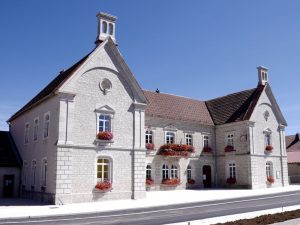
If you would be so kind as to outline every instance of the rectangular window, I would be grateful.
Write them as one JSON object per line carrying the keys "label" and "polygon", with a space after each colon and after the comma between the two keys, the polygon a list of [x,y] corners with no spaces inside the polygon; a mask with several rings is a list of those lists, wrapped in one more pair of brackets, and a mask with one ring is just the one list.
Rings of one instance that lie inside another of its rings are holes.
{"label": "rectangular window", "polygon": [[29,143],[29,133],[30,127],[29,123],[26,123],[25,126],[24,139],[24,143],[27,144]]}
{"label": "rectangular window", "polygon": [[209,136],[208,135],[204,135],[203,138],[203,144],[204,148],[210,147],[209,146]]}
{"label": "rectangular window", "polygon": [[269,133],[265,133],[265,145],[267,146],[271,145],[271,134]]}
{"label": "rectangular window", "polygon": [[38,137],[38,133],[39,121],[38,119],[35,119],[34,122],[33,136],[33,140],[36,141],[37,141]]}
{"label": "rectangular window", "polygon": [[187,170],[187,180],[191,180],[192,178],[192,169],[190,165],[188,165]]}
{"label": "rectangular window", "polygon": [[175,142],[175,134],[172,132],[166,132],[165,137],[165,143],[168,144],[174,144]]}
{"label": "rectangular window", "polygon": [[266,176],[268,177],[272,177],[273,176],[272,172],[272,168],[270,167],[272,167],[270,162],[267,162],[266,165]]}
{"label": "rectangular window", "polygon": [[107,131],[111,132],[111,117],[112,116],[108,115],[101,114],[99,117],[99,132]]}
{"label": "rectangular window", "polygon": [[234,134],[228,134],[227,137],[227,146],[231,146],[234,147]]}
{"label": "rectangular window", "polygon": [[186,145],[191,145],[192,147],[193,143],[193,138],[192,134],[186,134],[185,137],[186,141]]}
{"label": "rectangular window", "polygon": [[146,130],[145,137],[145,143],[148,144],[152,144],[153,142],[153,140],[152,135],[153,135],[152,131],[148,130]]}
{"label": "rectangular window", "polygon": [[27,172],[28,166],[26,161],[23,161],[22,174],[22,184],[25,185],[27,184]]}
{"label": "rectangular window", "polygon": [[236,167],[235,163],[229,163],[229,177],[232,178],[236,178]]}
{"label": "rectangular window", "polygon": [[49,136],[49,132],[50,118],[50,113],[47,113],[44,117],[44,128],[43,137],[46,138]]}
{"label": "rectangular window", "polygon": [[110,161],[107,159],[101,158],[97,160],[97,182],[111,181],[110,174]]}
{"label": "rectangular window", "polygon": [[146,170],[146,179],[151,179],[151,165],[147,165]]}

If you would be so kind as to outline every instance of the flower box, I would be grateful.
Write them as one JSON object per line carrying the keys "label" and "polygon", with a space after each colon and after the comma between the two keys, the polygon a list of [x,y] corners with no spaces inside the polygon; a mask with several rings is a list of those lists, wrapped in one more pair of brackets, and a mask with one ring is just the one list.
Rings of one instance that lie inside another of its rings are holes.
{"label": "flower box", "polygon": [[166,145],[162,145],[159,150],[158,155],[169,156],[186,157],[188,156],[195,151],[193,146],[189,145],[179,144],[164,144]]}
{"label": "flower box", "polygon": [[104,182],[99,182],[95,185],[95,189],[96,191],[105,192],[109,191],[112,189],[112,185],[111,182],[107,181],[102,181]]}
{"label": "flower box", "polygon": [[212,153],[212,148],[208,147],[204,147],[202,151],[205,153]]}
{"label": "flower box", "polygon": [[265,147],[265,151],[270,152],[272,152],[273,148],[273,146],[272,145],[268,145]]}
{"label": "flower box", "polygon": [[145,181],[146,185],[147,186],[151,186],[155,183],[154,182],[151,178],[146,179],[146,183]]}
{"label": "flower box", "polygon": [[147,144],[146,145],[146,149],[149,150],[154,150],[155,146],[153,143],[149,143]]}
{"label": "flower box", "polygon": [[236,151],[233,146],[228,145],[228,146],[225,147],[224,151],[227,152],[231,152]]}
{"label": "flower box", "polygon": [[172,179],[166,179],[162,180],[162,183],[160,184],[167,186],[176,186],[180,184],[180,179],[176,178]]}
{"label": "flower box", "polygon": [[100,140],[104,140],[109,141],[113,139],[113,135],[112,132],[106,131],[102,131],[103,132],[100,132],[97,134],[97,138]]}
{"label": "flower box", "polygon": [[273,176],[269,176],[267,177],[267,181],[269,184],[273,184],[275,180],[274,180]]}
{"label": "flower box", "polygon": [[187,182],[189,185],[194,185],[195,184],[195,180],[193,179],[188,179]]}
{"label": "flower box", "polygon": [[227,178],[226,183],[232,185],[236,183],[236,178],[229,177],[231,178]]}

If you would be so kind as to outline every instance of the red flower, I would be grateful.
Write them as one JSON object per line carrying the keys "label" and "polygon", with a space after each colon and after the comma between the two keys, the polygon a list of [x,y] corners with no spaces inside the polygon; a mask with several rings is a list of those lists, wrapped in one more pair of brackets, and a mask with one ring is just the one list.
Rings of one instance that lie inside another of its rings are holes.
{"label": "red flower", "polygon": [[212,148],[208,147],[204,147],[203,150],[203,152],[207,153],[211,153],[212,152]]}
{"label": "red flower", "polygon": [[267,179],[268,182],[272,184],[272,182],[273,184],[275,180],[274,180],[273,176],[268,176]]}
{"label": "red flower", "polygon": [[165,144],[160,147],[159,155],[170,156],[182,156],[184,157],[189,156],[190,153],[194,152],[194,147],[189,145],[175,144]]}
{"label": "red flower", "polygon": [[162,183],[161,184],[173,186],[174,185],[175,186],[180,184],[180,179],[176,178],[172,179],[166,179],[162,180]]}
{"label": "red flower", "polygon": [[192,184],[195,184],[195,180],[193,179],[188,179],[187,183],[188,181],[188,184],[194,185]]}
{"label": "red flower", "polygon": [[155,146],[153,143],[147,143],[146,145],[146,149],[149,150],[154,150]]}
{"label": "red flower", "polygon": [[230,152],[235,151],[234,147],[229,145],[225,147],[224,151],[226,152]]}
{"label": "red flower", "polygon": [[104,191],[110,189],[111,189],[112,185],[109,181],[104,181],[102,182],[98,182],[95,187],[97,189]]}
{"label": "red flower", "polygon": [[147,178],[149,179],[146,179],[146,184],[147,186],[151,186],[155,183],[154,182],[151,178]]}
{"label": "red flower", "polygon": [[97,138],[101,140],[112,140],[113,138],[113,134],[111,132],[107,131],[101,131],[103,132],[99,132],[97,135]]}
{"label": "red flower", "polygon": [[271,145],[267,145],[265,148],[265,150],[271,152],[273,150],[273,146]]}
{"label": "red flower", "polygon": [[229,177],[231,178],[227,178],[226,183],[229,184],[235,184],[236,182],[236,178],[235,178]]}

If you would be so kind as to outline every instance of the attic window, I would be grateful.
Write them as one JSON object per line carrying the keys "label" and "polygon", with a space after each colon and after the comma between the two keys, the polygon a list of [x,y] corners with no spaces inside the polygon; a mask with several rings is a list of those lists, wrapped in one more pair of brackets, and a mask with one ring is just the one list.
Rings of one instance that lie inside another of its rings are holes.
{"label": "attic window", "polygon": [[107,92],[111,90],[112,86],[112,84],[110,80],[106,78],[104,78],[100,83],[100,88],[103,93],[105,94],[103,95],[107,94]]}

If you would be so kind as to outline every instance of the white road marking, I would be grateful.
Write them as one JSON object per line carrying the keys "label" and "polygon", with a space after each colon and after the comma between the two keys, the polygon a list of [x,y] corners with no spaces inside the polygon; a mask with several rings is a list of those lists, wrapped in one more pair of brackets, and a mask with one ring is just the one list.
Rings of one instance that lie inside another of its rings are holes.
{"label": "white road marking", "polygon": [[[31,223],[40,223],[51,222],[66,221],[70,221],[88,219],[104,218],[111,217],[117,217],[134,215],[149,214],[153,213],[164,212],[180,210],[196,208],[201,208],[209,206],[223,205],[227,204],[238,203],[253,201],[258,200],[262,200],[274,198],[285,197],[297,195],[299,195],[299,193],[295,193],[293,194],[279,195],[277,196],[263,197],[251,199],[243,200],[238,200],[229,202],[219,203],[215,203],[198,206],[191,206],[178,208],[170,209],[166,209],[149,211],[145,212],[130,213],[111,215],[96,216],[88,217],[79,217],[60,219],[52,219],[44,220],[20,222],[16,221],[9,222],[2,222],[2,224],[19,224],[24,223],[22,224]],[[54,216],[62,216],[60,215],[53,215]],[[69,217],[71,215],[65,214]],[[96,213],[98,212],[94,212],[92,213]],[[51,215],[49,215],[49,216],[53,216]],[[191,204],[193,203],[192,201]]]}

